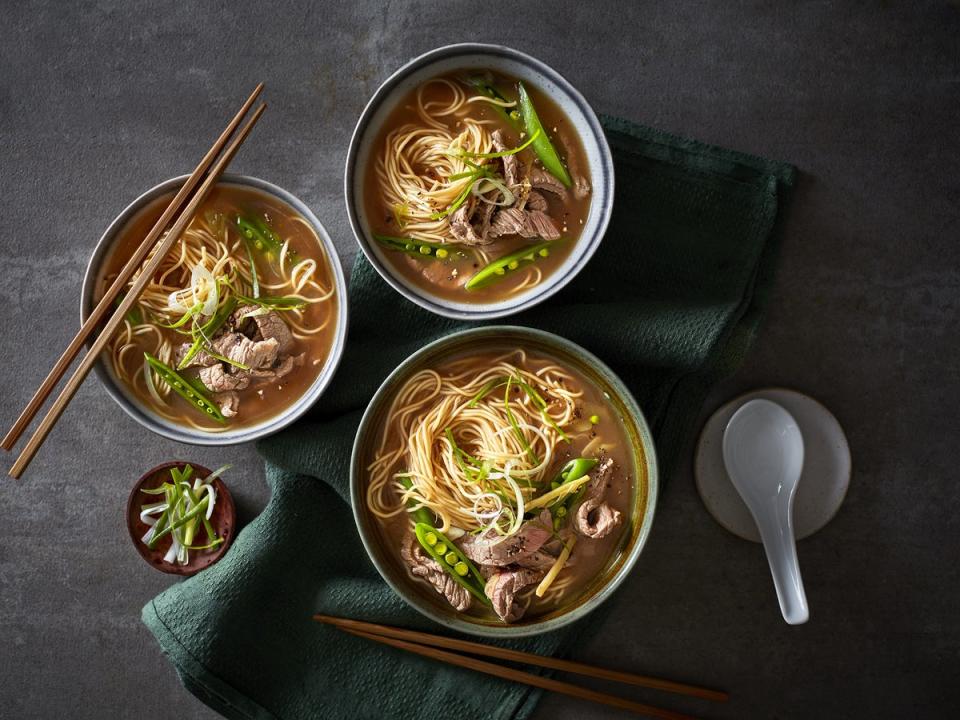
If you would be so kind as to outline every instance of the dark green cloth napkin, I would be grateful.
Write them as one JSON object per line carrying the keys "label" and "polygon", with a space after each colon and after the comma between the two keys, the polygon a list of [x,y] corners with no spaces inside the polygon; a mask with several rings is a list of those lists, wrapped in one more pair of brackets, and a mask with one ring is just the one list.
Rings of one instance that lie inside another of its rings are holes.
{"label": "dark green cloth napkin", "polygon": [[[362,410],[388,372],[417,348],[466,324],[433,316],[399,297],[361,257],[352,270],[349,301],[350,325],[347,348],[335,381],[310,416],[260,445],[273,498],[261,515],[241,532],[227,556],[211,569],[168,589],[144,607],[143,618],[189,690],[206,703],[230,718],[396,718],[486,720],[528,717],[539,695],[526,687],[446,667],[318,625],[309,618],[317,611],[439,631],[395,596],[368,561],[356,531],[349,504],[348,467],[353,438]],[[608,363],[634,393],[654,430],[663,478],[667,478],[710,385],[739,364],[756,330],[768,290],[777,246],[777,228],[794,175],[792,167],[685,140],[615,119],[604,118],[616,168],[615,210],[609,232],[589,265],[561,294],[510,321],[556,332],[586,347]],[[602,607],[589,618],[561,631],[513,643],[529,652],[564,654],[587,625],[602,621]],[[633,575],[644,575],[641,561]]]}

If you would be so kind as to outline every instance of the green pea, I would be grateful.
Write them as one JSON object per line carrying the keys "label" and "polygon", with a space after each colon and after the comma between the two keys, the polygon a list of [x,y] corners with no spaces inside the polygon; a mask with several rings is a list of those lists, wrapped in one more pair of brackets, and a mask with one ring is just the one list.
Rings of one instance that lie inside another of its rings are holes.
{"label": "green pea", "polygon": [[556,511],[556,515],[558,518],[562,518],[566,516],[567,512],[567,508],[565,506],[561,505]]}
{"label": "green pea", "polygon": [[538,253],[540,257],[545,258],[549,256],[549,249],[545,248],[541,248]]}
{"label": "green pea", "polygon": [[598,424],[600,421],[600,417],[597,415],[591,415],[589,419],[590,423],[594,425]]}
{"label": "green pea", "polygon": [[468,566],[463,562],[461,561],[456,563],[453,567],[454,570],[459,576],[464,577],[468,574],[469,570]]}
{"label": "green pea", "polygon": [[518,260],[514,260],[509,263],[508,262],[507,268],[511,270],[516,270],[519,266],[519,262]]}
{"label": "green pea", "polygon": [[454,552],[449,552],[443,557],[449,565],[454,566],[458,561],[458,557]]}
{"label": "green pea", "polygon": [[434,548],[438,555],[442,555],[446,553],[448,547],[442,542],[440,542],[436,544],[435,543]]}
{"label": "green pea", "polygon": [[419,252],[423,255],[430,255],[432,252],[431,248],[427,246],[422,246],[419,248]]}
{"label": "green pea", "polygon": [[441,248],[436,251],[436,256],[441,259],[447,258],[449,254],[446,249]]}
{"label": "green pea", "polygon": [[428,532],[425,536],[426,543],[431,546],[435,546],[438,541],[437,535],[431,532]]}

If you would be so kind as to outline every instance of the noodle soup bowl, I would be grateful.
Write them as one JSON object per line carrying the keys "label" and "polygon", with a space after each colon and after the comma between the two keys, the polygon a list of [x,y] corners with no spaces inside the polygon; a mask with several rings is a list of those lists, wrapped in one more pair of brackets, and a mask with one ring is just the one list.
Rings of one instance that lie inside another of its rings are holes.
{"label": "noodle soup bowl", "polygon": [[[351,500],[355,519],[364,547],[381,576],[402,599],[426,617],[453,630],[485,637],[503,638],[527,636],[555,630],[586,616],[604,602],[627,577],[638,561],[651,530],[658,493],[658,470],[653,440],[647,422],[627,388],[607,366],[594,355],[564,338],[540,330],[511,326],[487,326],[458,332],[436,341],[415,352],[389,375],[374,395],[361,420],[353,448],[350,475]],[[406,382],[422,369],[433,368],[450,359],[487,351],[491,348],[523,349],[531,354],[546,357],[579,375],[605,398],[605,404],[624,432],[632,467],[621,467],[632,479],[629,496],[625,500],[622,532],[611,554],[578,591],[544,612],[508,625],[494,618],[457,612],[439,593],[410,577],[390,528],[368,508],[367,496],[370,480],[369,465],[378,444],[393,402]]]}
{"label": "noodle soup bowl", "polygon": [[[596,251],[608,226],[613,207],[614,173],[611,153],[599,120],[582,95],[558,72],[543,62],[523,52],[499,45],[466,43],[440,47],[410,61],[387,78],[374,94],[362,112],[350,142],[346,162],[344,190],[348,216],[357,241],[364,255],[386,282],[407,299],[436,314],[463,320],[486,320],[505,317],[525,310],[551,297],[575,277]],[[473,301],[455,299],[429,289],[398,270],[389,258],[390,251],[374,240],[371,219],[367,206],[367,170],[377,150],[377,140],[390,122],[391,114],[403,103],[406,96],[427,80],[461,71],[489,71],[523,81],[550,99],[569,121],[569,127],[579,138],[592,185],[590,206],[583,220],[581,233],[561,263],[538,283],[503,297]]]}
{"label": "noodle soup bowl", "polygon": [[[216,186],[256,191],[268,199],[292,209],[311,229],[316,236],[329,265],[329,273],[337,301],[331,322],[335,322],[330,345],[320,371],[308,387],[279,411],[252,424],[215,431],[208,431],[177,422],[161,415],[151,408],[117,377],[111,364],[102,356],[95,367],[95,372],[106,391],[129,416],[148,429],[160,435],[185,443],[214,446],[229,445],[250,441],[275,433],[301,416],[319,399],[333,378],[344,348],[347,324],[347,306],[346,283],[334,245],[324,227],[309,208],[299,199],[276,185],[254,177],[224,174]],[[81,320],[86,319],[94,306],[103,269],[120,243],[125,229],[146,217],[147,210],[163,197],[171,197],[187,179],[186,175],[165,181],[146,191],[127,206],[108,227],[96,245],[85,272],[81,297]]]}

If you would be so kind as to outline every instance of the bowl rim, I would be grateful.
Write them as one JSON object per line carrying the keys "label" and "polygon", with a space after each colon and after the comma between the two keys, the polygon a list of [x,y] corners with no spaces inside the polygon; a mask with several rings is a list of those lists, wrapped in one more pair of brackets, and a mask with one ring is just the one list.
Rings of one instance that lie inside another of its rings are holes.
{"label": "bowl rim", "polygon": [[[152,432],[176,441],[202,446],[229,446],[251,441],[279,432],[307,412],[323,395],[336,373],[345,348],[348,322],[348,299],[346,282],[339,256],[326,228],[304,202],[288,191],[272,183],[253,176],[238,174],[223,174],[216,184],[232,184],[256,189],[288,204],[311,225],[328,257],[338,297],[337,310],[337,327],[328,356],[317,378],[302,396],[285,410],[255,426],[239,429],[233,434],[204,433],[184,426],[170,427],[158,421],[137,401],[129,397],[117,386],[106,367],[103,358],[98,358],[94,370],[102,386],[127,415]],[[85,320],[92,304],[98,272],[110,246],[121,229],[148,203],[182,185],[189,176],[180,175],[161,182],[143,192],[123,208],[105,230],[94,247],[84,272],[80,301],[81,323]]]}
{"label": "bowl rim", "polygon": [[[659,470],[656,448],[648,422],[632,394],[619,377],[598,357],[578,344],[559,335],[535,328],[512,325],[490,325],[460,330],[430,342],[413,353],[396,367],[382,382],[370,400],[359,422],[351,453],[349,478],[351,503],[355,524],[368,557],[381,577],[404,602],[429,619],[452,630],[487,638],[512,638],[532,636],[561,628],[586,616],[610,597],[632,571],[649,538],[659,495]],[[634,518],[640,525],[635,542],[623,562],[604,585],[586,601],[555,617],[522,625],[485,625],[462,620],[459,614],[445,615],[435,612],[429,604],[421,601],[405,588],[393,582],[375,555],[376,537],[364,524],[365,494],[361,488],[363,446],[365,438],[372,430],[373,418],[401,377],[410,373],[428,357],[482,338],[501,337],[505,335],[535,341],[560,353],[567,353],[592,366],[617,395],[637,429],[645,453],[647,480],[647,496],[642,518]]]}
{"label": "bowl rim", "polygon": [[[417,56],[403,64],[383,81],[363,108],[349,142],[344,175],[344,195],[348,219],[356,241],[367,260],[390,286],[408,300],[433,313],[458,320],[490,320],[510,316],[538,305],[562,290],[588,263],[606,234],[612,215],[615,186],[615,176],[611,150],[601,124],[595,112],[580,92],[562,75],[546,63],[524,52],[499,44],[469,42],[444,45]],[[598,149],[602,173],[606,188],[606,201],[600,208],[599,223],[591,237],[580,236],[571,252],[575,257],[573,265],[559,280],[526,297],[504,306],[492,309],[481,303],[470,309],[448,306],[442,297],[433,298],[412,290],[396,278],[394,272],[382,263],[370,246],[370,241],[361,225],[356,207],[357,201],[353,190],[356,174],[361,171],[356,166],[361,139],[369,129],[372,117],[389,93],[411,73],[438,61],[464,55],[479,55],[500,56],[528,66],[534,71],[546,77],[565,92],[585,118]]]}

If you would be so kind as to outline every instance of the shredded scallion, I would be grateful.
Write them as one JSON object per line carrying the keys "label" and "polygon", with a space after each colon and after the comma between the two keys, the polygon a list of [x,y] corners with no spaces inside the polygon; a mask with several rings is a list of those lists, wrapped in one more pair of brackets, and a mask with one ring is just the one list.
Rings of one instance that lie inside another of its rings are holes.
{"label": "shredded scallion", "polygon": [[[191,484],[194,468],[188,464],[182,468],[176,467],[170,470],[170,481],[153,488],[142,488],[140,492],[153,496],[163,495],[163,501],[141,505],[140,520],[151,527],[141,540],[149,549],[155,549],[160,541],[169,535],[171,545],[164,557],[165,562],[188,565],[190,552],[212,549],[223,543],[225,539],[217,534],[210,521],[216,501],[216,492],[213,483],[230,465],[223,466],[203,479],[197,478]],[[197,538],[201,531],[205,537],[205,544],[197,544]]]}

